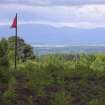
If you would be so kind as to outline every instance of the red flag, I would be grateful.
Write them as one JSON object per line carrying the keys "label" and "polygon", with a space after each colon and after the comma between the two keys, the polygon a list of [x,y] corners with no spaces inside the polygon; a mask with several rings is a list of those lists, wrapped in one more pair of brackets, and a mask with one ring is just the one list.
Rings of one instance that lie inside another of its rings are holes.
{"label": "red flag", "polygon": [[17,14],[14,19],[11,27],[13,28],[17,28]]}

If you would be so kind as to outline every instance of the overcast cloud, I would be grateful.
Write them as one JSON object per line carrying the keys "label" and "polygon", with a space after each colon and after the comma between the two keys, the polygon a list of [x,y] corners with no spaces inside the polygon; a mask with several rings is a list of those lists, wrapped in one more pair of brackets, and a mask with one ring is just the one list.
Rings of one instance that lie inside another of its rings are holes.
{"label": "overcast cloud", "polygon": [[17,3],[21,4],[34,5],[38,5],[36,6],[41,5],[45,5],[43,6],[48,5],[79,5],[92,4],[105,4],[105,0],[0,0],[0,3]]}
{"label": "overcast cloud", "polygon": [[[85,28],[92,28],[101,27],[105,27],[105,0],[90,0],[92,1],[84,0],[0,0],[0,25],[5,25],[9,23],[10,23],[10,21],[14,16],[17,11],[19,15],[19,24],[46,24],[51,25],[57,27],[68,27]],[[28,5],[30,4],[32,4],[33,5]],[[82,4],[86,4],[87,5],[84,5]],[[33,6],[36,5],[38,6]],[[26,3],[27,5],[25,5]],[[51,6],[52,5],[54,6]]]}

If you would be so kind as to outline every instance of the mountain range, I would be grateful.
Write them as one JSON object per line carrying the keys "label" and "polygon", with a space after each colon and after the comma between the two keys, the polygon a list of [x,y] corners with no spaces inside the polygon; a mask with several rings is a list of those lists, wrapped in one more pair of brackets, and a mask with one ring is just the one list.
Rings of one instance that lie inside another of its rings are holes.
{"label": "mountain range", "polygon": [[[78,45],[79,44],[105,44],[105,28],[86,29],[75,28],[71,27],[54,27],[49,25],[43,24],[31,24],[27,25],[19,25],[18,28],[18,36],[19,36],[25,39],[26,41],[27,42],[31,44],[64,44],[69,45],[74,44]],[[5,26],[1,26],[0,33],[0,38],[5,37],[11,36],[15,35],[15,30],[10,28],[11,27]]]}

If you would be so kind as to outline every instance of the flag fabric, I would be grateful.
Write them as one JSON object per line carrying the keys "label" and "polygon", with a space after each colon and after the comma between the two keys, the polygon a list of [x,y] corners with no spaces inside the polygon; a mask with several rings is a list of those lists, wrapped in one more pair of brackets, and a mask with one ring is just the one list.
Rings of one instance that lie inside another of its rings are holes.
{"label": "flag fabric", "polygon": [[13,28],[17,28],[17,14],[14,19],[11,27]]}
{"label": "flag fabric", "polygon": [[12,23],[11,28],[15,28],[15,47],[14,51],[15,49],[14,54],[15,52],[14,57],[15,55],[14,60],[14,68],[16,71],[17,67],[17,12],[16,15]]}

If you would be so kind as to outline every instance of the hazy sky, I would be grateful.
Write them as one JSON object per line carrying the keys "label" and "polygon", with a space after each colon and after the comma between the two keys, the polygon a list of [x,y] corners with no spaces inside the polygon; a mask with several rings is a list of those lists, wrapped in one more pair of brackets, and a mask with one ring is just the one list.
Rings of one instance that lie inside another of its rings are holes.
{"label": "hazy sky", "polygon": [[[105,0],[0,0],[0,26],[2,27],[7,26],[9,27],[14,17],[16,12],[18,13],[18,24],[27,25],[31,26],[29,25],[43,24],[55,27],[56,28],[68,27],[71,28],[71,27],[81,29],[87,29],[104,28],[105,26]],[[1,31],[0,36],[2,36],[2,32]],[[13,32],[12,32],[8,34],[13,34]]]}

